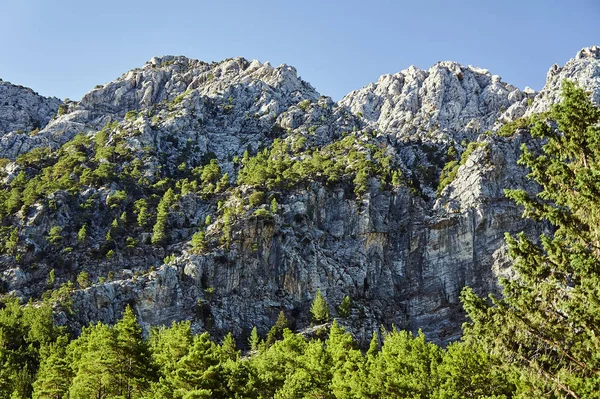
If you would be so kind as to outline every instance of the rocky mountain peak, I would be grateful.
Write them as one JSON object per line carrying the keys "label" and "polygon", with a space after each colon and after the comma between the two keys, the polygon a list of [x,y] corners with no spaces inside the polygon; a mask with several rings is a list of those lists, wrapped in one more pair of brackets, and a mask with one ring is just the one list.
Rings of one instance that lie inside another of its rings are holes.
{"label": "rocky mountain peak", "polygon": [[574,58],[570,60],[563,66],[556,64],[551,66],[547,74],[545,86],[535,97],[534,101],[524,114],[524,116],[528,116],[537,113],[548,111],[551,105],[558,103],[560,100],[560,89],[563,80],[567,79],[573,81],[581,87],[592,93],[592,99],[595,103],[600,104],[600,46],[592,46],[581,49]]}
{"label": "rocky mountain peak", "polygon": [[587,47],[580,50],[576,55],[575,59],[582,59],[589,58],[600,59],[600,46],[590,46],[592,47]]}
{"label": "rocky mountain peak", "polygon": [[461,140],[466,138],[472,140],[480,133],[491,128],[500,114],[512,105],[523,100],[527,96],[517,88],[503,82],[499,76],[490,74],[487,70],[473,67],[466,67],[455,62],[445,61],[436,64],[426,71],[414,66],[393,75],[382,75],[379,80],[349,94],[338,103],[347,107],[354,113],[363,117],[376,129],[398,138],[404,138],[414,136],[431,139],[441,139],[449,137]]}
{"label": "rocky mountain peak", "polygon": [[47,117],[40,126],[42,130],[34,136],[9,134],[0,138],[0,156],[13,159],[22,153],[41,145],[55,148],[63,144],[80,132],[93,132],[99,130],[108,123],[122,120],[128,112],[133,111],[166,109],[170,112],[182,109],[194,109],[198,112],[206,111],[204,98],[209,98],[212,104],[222,104],[221,111],[225,111],[227,119],[236,119],[233,125],[242,126],[241,118],[253,115],[269,118],[304,100],[316,100],[320,95],[313,87],[298,76],[295,68],[284,64],[275,68],[267,62],[249,61],[241,57],[209,63],[180,56],[153,57],[142,67],[127,72],[115,80],[103,85],[98,85],[78,102],[69,102],[62,107],[56,118]]}

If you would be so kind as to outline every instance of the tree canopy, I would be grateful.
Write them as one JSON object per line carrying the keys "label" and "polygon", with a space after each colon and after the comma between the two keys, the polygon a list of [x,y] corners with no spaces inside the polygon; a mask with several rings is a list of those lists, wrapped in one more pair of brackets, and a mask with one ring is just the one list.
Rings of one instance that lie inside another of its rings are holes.
{"label": "tree canopy", "polygon": [[507,235],[507,240],[518,278],[503,281],[503,296],[487,302],[468,290],[463,293],[464,305],[472,322],[467,327],[467,333],[490,346],[491,350],[508,364],[514,364],[522,373],[523,390],[533,397],[549,397],[549,391],[556,397],[570,397],[574,398],[595,397],[600,389],[600,254],[600,111],[591,101],[585,91],[566,80],[563,84],[562,102],[552,107],[547,119],[536,123],[531,132],[537,143],[542,143],[541,148],[523,146],[520,163],[530,168],[529,176],[539,184],[540,190],[535,196],[522,190],[508,190],[507,195],[524,207],[524,216],[535,220],[549,222],[553,232],[538,237],[528,237],[522,233],[514,237]]}

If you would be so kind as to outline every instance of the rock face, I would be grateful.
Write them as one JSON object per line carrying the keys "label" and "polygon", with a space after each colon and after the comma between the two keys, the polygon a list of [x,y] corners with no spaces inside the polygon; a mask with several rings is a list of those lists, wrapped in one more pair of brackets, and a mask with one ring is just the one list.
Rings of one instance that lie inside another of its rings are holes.
{"label": "rock face", "polygon": [[563,80],[573,80],[592,94],[592,99],[596,104],[600,104],[600,46],[593,46],[580,50],[577,54],[575,58],[570,60],[562,68],[555,63],[548,71],[546,79],[546,83],[542,91],[536,95],[535,100],[530,108],[526,111],[526,116],[533,114],[547,111],[551,105],[557,103],[560,99],[560,87]]}
{"label": "rock face", "polygon": [[[305,99],[313,100],[320,96],[311,86],[297,77],[295,68],[285,65],[274,68],[268,63],[262,64],[257,61],[250,62],[241,58],[232,59],[219,63],[208,64],[204,62],[181,57],[166,56],[152,59],[141,68],[130,71],[118,79],[103,86],[99,85],[79,102],[65,103],[64,114],[43,125],[43,129],[34,136],[10,134],[0,137],[0,157],[13,158],[41,145],[57,148],[74,137],[76,133],[97,131],[110,122],[122,120],[127,112],[164,106],[169,102],[172,109],[181,110],[172,130],[210,130],[211,124],[218,136],[234,136],[242,130],[253,130],[264,132],[272,123],[264,123],[289,107]],[[209,116],[216,110],[210,107],[216,102],[227,110],[227,115],[217,120]],[[257,115],[252,127],[241,124],[241,116],[246,114]],[[196,103],[199,97],[210,99],[207,103]],[[212,150],[223,147],[218,141]],[[219,140],[228,140],[221,137],[210,137]],[[191,99],[185,94],[192,94]]]}
{"label": "rock face", "polygon": [[31,89],[20,86],[16,86],[10,83],[0,80],[0,135],[4,135],[10,132],[19,132],[15,134],[26,134],[36,129],[40,129],[47,124],[57,112],[59,106],[62,102],[56,98],[46,98],[37,94]]}
{"label": "rock face", "polygon": [[[144,325],[169,324],[172,320],[191,320],[195,329],[221,334],[231,330],[241,338],[255,325],[264,334],[282,309],[298,329],[310,323],[310,304],[319,289],[326,298],[333,316],[344,295],[352,298],[352,314],[339,320],[364,343],[381,324],[423,331],[432,339],[443,343],[458,338],[463,318],[459,300],[460,290],[467,284],[482,294],[497,291],[497,276],[513,276],[504,246],[504,232],[526,231],[537,236],[545,227],[521,220],[521,210],[504,197],[504,188],[538,189],[526,179],[526,171],[517,164],[521,144],[531,142],[527,130],[518,130],[509,138],[486,132],[518,117],[545,110],[559,99],[560,80],[570,78],[600,97],[600,49],[591,46],[561,68],[552,68],[545,88],[539,93],[523,92],[486,71],[449,62],[438,63],[427,71],[412,67],[349,94],[338,103],[320,95],[288,65],[278,67],[238,58],[210,64],[181,57],[154,58],[142,67],[88,93],[81,101],[64,104],[66,112],[43,127],[36,136],[6,134],[0,138],[0,155],[13,159],[40,145],[58,148],[80,132],[125,156],[114,172],[120,177],[111,182],[85,183],[78,193],[60,188],[6,219],[18,229],[18,248],[0,255],[0,269],[5,288],[22,297],[38,297],[47,286],[48,271],[55,269],[58,286],[86,270],[92,278],[72,293],[76,316],[57,315],[74,327],[98,320],[114,323],[127,303],[134,306]],[[236,182],[246,158],[285,143],[300,148],[289,158],[299,162],[332,145],[342,146],[347,135],[356,138],[351,147],[368,153],[368,160],[382,153],[400,181],[393,182],[374,172],[364,178],[365,191],[355,191],[358,174],[348,179],[315,179],[283,187],[264,182],[265,198],[252,204],[259,188]],[[151,241],[159,219],[150,213],[148,227],[140,227],[138,198],[144,198],[155,209],[170,180],[177,195],[164,216],[169,240],[160,245]],[[184,189],[194,175],[192,167],[206,164],[214,157],[227,178],[220,189]],[[442,167],[474,140],[478,144],[461,159],[453,182],[436,191]],[[20,172],[30,173],[34,166],[14,161],[2,168],[7,191]],[[197,231],[205,233],[207,243],[200,251],[191,246]],[[98,162],[98,143],[83,164]],[[49,231],[60,225],[61,236],[53,239]],[[73,171],[74,181],[81,183],[86,175]],[[79,237],[83,225],[87,226],[85,245]],[[3,123],[14,127],[22,122],[8,118]]]}
{"label": "rock face", "polygon": [[501,81],[499,76],[490,74],[488,71],[470,66],[466,67],[454,62],[440,62],[426,71],[412,67],[393,75],[382,75],[378,81],[347,95],[340,101],[341,105],[349,107],[356,114],[360,113],[380,131],[398,137],[416,134],[428,139],[440,138],[446,135],[460,140],[464,139],[473,140],[481,133],[492,127],[500,112],[525,99],[527,95],[515,87]]}

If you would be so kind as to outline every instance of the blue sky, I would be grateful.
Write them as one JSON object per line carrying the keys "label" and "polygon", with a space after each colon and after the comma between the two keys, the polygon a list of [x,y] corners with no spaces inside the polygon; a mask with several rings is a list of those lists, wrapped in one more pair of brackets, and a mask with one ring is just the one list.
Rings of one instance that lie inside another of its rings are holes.
{"label": "blue sky", "polygon": [[382,0],[360,1],[274,1],[249,0],[207,1],[126,1],[0,0],[0,78],[32,88],[42,94],[77,100],[96,85],[112,80],[156,55],[184,55],[210,62],[236,56],[291,65],[322,94],[336,99],[377,79],[381,74],[397,72],[413,64],[426,69],[438,61],[451,60],[486,68],[506,81],[523,88],[527,85],[539,90],[543,86],[548,68],[554,63],[563,64],[582,47],[600,43],[600,0],[443,1],[439,0],[386,1]]}

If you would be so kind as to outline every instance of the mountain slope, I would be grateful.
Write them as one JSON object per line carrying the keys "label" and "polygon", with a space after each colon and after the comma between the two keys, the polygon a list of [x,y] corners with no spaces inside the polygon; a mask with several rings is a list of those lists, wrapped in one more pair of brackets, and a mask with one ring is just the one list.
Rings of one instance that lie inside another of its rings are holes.
{"label": "mountain slope", "polygon": [[[161,57],[89,93],[79,102],[67,102],[57,116],[33,136],[6,132],[0,139],[0,154],[10,159],[2,161],[3,189],[0,193],[3,244],[0,271],[5,289],[24,298],[37,298],[69,281],[77,281],[70,289],[76,313],[59,312],[57,317],[74,328],[96,320],[114,322],[126,304],[132,304],[145,325],[164,324],[187,318],[197,330],[246,335],[254,325],[265,333],[282,309],[298,328],[309,324],[309,306],[317,291],[322,291],[335,317],[343,296],[352,298],[352,312],[340,321],[365,343],[380,324],[424,330],[429,337],[444,342],[458,337],[462,314],[457,295],[466,284],[481,293],[496,290],[496,275],[511,275],[503,239],[504,232],[539,232],[543,228],[520,219],[521,211],[503,196],[504,187],[537,190],[525,178],[526,171],[516,164],[520,145],[530,139],[521,122],[506,125],[498,134],[485,131],[557,101],[555,78],[539,94],[522,92],[483,70],[443,61],[426,72],[412,67],[349,94],[338,103],[320,95],[289,66],[276,67],[238,58],[210,64],[181,57]],[[567,64],[559,73],[596,90],[599,61],[597,48],[589,48]]]}

